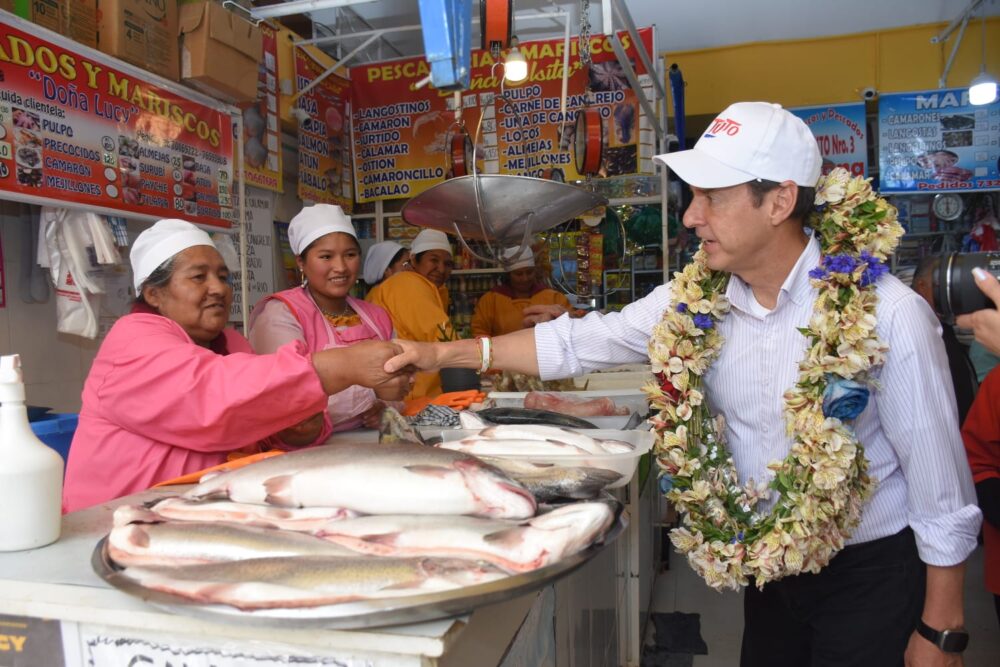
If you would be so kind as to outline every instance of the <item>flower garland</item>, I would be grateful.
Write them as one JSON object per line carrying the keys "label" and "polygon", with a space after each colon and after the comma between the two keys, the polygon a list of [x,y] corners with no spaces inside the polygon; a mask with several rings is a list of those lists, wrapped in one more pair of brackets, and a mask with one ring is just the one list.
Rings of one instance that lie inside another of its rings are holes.
{"label": "flower garland", "polygon": [[[753,577],[758,587],[787,575],[820,571],[841,548],[860,520],[862,504],[873,489],[863,448],[848,425],[867,405],[872,370],[883,363],[888,347],[876,336],[876,280],[887,271],[886,263],[903,232],[893,207],[873,193],[869,181],[837,168],[819,182],[816,195],[818,210],[809,222],[822,244],[822,261],[809,275],[818,292],[808,328],[801,329],[808,342],[796,385],[784,394],[784,412],[788,434],[795,438],[787,458],[767,464],[774,474],[771,483],[740,486],[731,454],[726,450],[724,418],[710,415],[702,387],[704,375],[724,344],[717,325],[730,309],[725,293],[729,274],[709,270],[704,250],[673,279],[671,307],[655,328],[648,348],[657,383],[645,388],[658,415],[652,420],[657,437],[656,454],[663,482],[673,487],[665,494],[683,514],[683,526],[672,530],[671,541],[712,589],[740,588]],[[755,510],[760,501],[774,497],[775,505],[766,513]]]}

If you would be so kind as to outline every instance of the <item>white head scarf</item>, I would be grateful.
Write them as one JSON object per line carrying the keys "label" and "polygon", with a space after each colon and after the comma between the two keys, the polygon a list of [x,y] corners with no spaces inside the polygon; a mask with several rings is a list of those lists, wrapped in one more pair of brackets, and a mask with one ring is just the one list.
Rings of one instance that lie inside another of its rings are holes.
{"label": "white head scarf", "polygon": [[503,260],[505,270],[509,272],[519,269],[533,267],[535,266],[534,257],[533,253],[530,247],[526,247],[522,253],[518,254],[518,248],[508,248],[503,251]]}
{"label": "white head scarf", "polygon": [[178,219],[162,219],[149,228],[140,233],[133,244],[130,255],[135,291],[139,296],[142,285],[159,266],[185,249],[196,246],[216,247],[208,234],[190,222]]}
{"label": "white head scarf", "polygon": [[410,249],[412,256],[430,250],[443,250],[452,255],[452,248],[445,233],[431,229],[423,229],[412,241]]}
{"label": "white head scarf", "polygon": [[296,256],[301,255],[309,245],[319,238],[333,232],[341,232],[349,235],[357,239],[357,234],[349,216],[345,215],[340,206],[325,204],[318,204],[303,208],[290,222],[288,232],[291,249]]}
{"label": "white head scarf", "polygon": [[383,241],[372,246],[368,251],[363,268],[363,279],[368,285],[373,286],[382,280],[384,274],[395,256],[401,251],[405,249],[402,245],[394,241]]}

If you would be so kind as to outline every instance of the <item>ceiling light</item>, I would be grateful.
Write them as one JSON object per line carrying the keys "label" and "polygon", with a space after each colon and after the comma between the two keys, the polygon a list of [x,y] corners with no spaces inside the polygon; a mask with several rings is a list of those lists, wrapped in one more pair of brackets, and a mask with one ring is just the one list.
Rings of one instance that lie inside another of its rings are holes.
{"label": "ceiling light", "polygon": [[525,80],[528,76],[528,65],[524,56],[518,48],[518,41],[516,37],[511,37],[511,46],[506,55],[504,62],[504,75],[506,80],[512,83],[516,83]]}
{"label": "ceiling light", "polygon": [[981,69],[979,74],[974,78],[970,84],[969,93],[969,103],[973,105],[983,105],[993,103],[997,98],[997,80],[986,73],[985,6],[981,14],[981,31],[982,53]]}
{"label": "ceiling light", "polygon": [[997,81],[991,75],[987,74],[984,66],[980,73],[971,82],[969,90],[969,103],[973,105],[983,105],[992,103],[997,99],[998,89]]}

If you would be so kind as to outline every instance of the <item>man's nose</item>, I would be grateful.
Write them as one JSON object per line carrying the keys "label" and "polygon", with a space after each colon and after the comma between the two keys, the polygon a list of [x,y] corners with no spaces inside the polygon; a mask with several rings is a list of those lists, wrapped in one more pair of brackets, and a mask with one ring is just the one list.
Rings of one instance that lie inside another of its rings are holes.
{"label": "man's nose", "polygon": [[693,200],[684,214],[682,220],[683,225],[687,228],[694,228],[704,223],[704,219],[702,214],[700,204]]}

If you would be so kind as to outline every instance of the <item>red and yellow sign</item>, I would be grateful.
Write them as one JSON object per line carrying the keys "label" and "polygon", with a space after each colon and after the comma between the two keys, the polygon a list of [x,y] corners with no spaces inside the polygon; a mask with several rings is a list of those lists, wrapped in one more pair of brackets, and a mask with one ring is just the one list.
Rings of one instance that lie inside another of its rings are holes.
{"label": "red and yellow sign", "polygon": [[149,75],[5,14],[0,24],[0,192],[81,204],[156,217],[181,217],[197,223],[227,227],[234,218],[230,193],[233,171],[233,121],[226,113],[149,82]]}
{"label": "red and yellow sign", "polygon": [[[502,99],[499,94],[503,68],[488,51],[473,50],[470,88],[461,93],[462,118],[469,134],[475,136],[481,114],[483,120],[476,152],[479,171],[544,177],[561,176],[566,181],[579,178],[574,159],[575,119],[579,108],[598,107],[603,121],[603,176],[638,173],[640,162],[640,106],[614,54],[609,36],[598,35],[591,38],[592,64],[588,71],[581,66],[576,38],[570,41],[567,107],[564,118],[561,109],[564,40],[559,39],[524,42],[519,47],[529,64],[529,77],[522,83],[507,86]],[[420,57],[352,67],[352,128],[354,140],[355,187],[358,202],[411,197],[444,180],[450,170],[451,138],[458,130],[451,93],[415,85],[429,75],[429,65]],[[648,76],[627,33],[618,36],[639,77]],[[638,31],[647,51],[652,53],[652,28]]]}
{"label": "red and yellow sign", "polygon": [[254,103],[241,105],[243,114],[243,132],[244,170],[246,181],[250,185],[277,192],[283,192],[282,181],[282,153],[280,141],[277,42],[277,33],[272,25],[262,22],[258,27],[262,36],[262,50],[259,69],[258,96]]}
{"label": "red and yellow sign", "polygon": [[[350,211],[353,203],[353,195],[350,162],[351,152],[346,140],[348,135],[349,100],[351,92],[351,82],[337,75],[328,75],[296,101],[296,108],[306,113],[299,127],[299,150],[298,195],[300,199],[314,202],[340,205],[346,211]],[[305,49],[295,49],[296,90],[303,90],[328,68],[317,62]]]}

